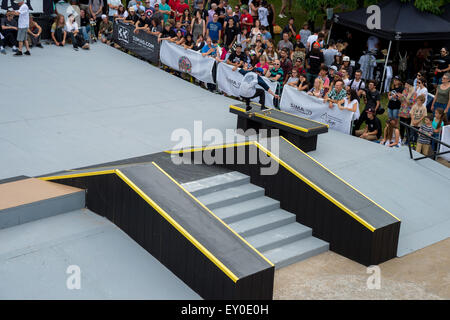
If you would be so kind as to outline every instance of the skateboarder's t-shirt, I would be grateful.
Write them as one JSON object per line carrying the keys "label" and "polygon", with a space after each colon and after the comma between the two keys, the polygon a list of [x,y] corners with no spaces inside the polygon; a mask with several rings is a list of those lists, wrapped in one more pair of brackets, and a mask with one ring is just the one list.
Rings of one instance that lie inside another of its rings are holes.
{"label": "skateboarder's t-shirt", "polygon": [[240,63],[242,61],[246,62],[246,57],[244,53],[245,52],[241,52],[241,54],[239,55],[236,54],[236,52],[232,52],[234,53],[231,53],[228,59],[230,62],[235,63]]}

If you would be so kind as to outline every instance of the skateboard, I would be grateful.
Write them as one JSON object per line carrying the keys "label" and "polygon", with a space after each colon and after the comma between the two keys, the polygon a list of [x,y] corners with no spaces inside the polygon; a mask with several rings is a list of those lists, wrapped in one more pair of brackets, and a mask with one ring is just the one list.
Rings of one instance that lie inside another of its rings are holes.
{"label": "skateboard", "polygon": [[255,114],[261,112],[266,116],[271,114],[271,109],[267,109],[255,111],[252,109],[248,110],[250,111],[246,111],[246,113],[249,117],[250,118]]}

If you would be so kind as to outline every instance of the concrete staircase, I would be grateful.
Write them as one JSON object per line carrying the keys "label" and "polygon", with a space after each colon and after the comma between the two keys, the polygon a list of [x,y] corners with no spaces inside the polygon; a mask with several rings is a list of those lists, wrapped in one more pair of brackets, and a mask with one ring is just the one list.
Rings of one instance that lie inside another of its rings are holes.
{"label": "concrete staircase", "polygon": [[329,244],[312,236],[312,229],[296,222],[295,215],[280,208],[279,202],[271,198],[264,196],[264,189],[250,183],[250,178],[238,172],[232,172],[187,183],[182,185],[235,231],[243,237],[279,268],[283,267],[308,258],[328,250]]}

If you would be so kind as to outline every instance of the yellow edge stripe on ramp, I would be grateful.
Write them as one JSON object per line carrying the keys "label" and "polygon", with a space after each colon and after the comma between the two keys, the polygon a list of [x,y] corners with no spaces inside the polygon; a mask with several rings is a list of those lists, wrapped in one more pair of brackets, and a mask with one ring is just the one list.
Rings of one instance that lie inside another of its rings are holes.
{"label": "yellow edge stripe on ramp", "polygon": [[290,141],[283,137],[280,138],[282,138],[294,147],[313,161],[319,165],[328,172],[330,173],[342,182],[357,192],[368,200],[373,203],[381,209],[389,214],[396,219],[396,220],[401,221],[401,220],[386,209],[370,198],[354,187],[337,175],[330,170],[321,163],[296,146],[290,142]]}
{"label": "yellow edge stripe on ramp", "polygon": [[241,236],[237,233],[227,224],[221,219],[217,216],[208,208],[196,197],[191,193],[187,190],[179,183],[165,171],[161,168],[154,162],[152,163],[181,189],[200,205],[202,207],[214,217],[219,221],[228,229],[234,234],[243,242],[259,255],[262,258],[268,263],[272,266],[274,266],[275,265],[249,243]]}
{"label": "yellow edge stripe on ramp", "polygon": [[255,142],[256,146],[261,150],[271,157],[293,174],[299,178],[310,186],[334,204],[353,218],[362,224],[372,232],[376,230],[373,226],[357,215],[351,210],[330,195],[311,181],[290,166],[271,152],[257,142]]}
{"label": "yellow edge stripe on ramp", "polygon": [[[294,125],[290,123],[280,120],[257,113],[254,113],[255,116],[262,118],[266,120],[280,124],[285,126],[290,127],[303,132],[308,132],[313,129],[319,128],[320,127],[316,127],[308,129]],[[230,105],[230,109],[232,109],[246,113],[245,109],[232,105]],[[305,119],[308,120],[310,119]]]}
{"label": "yellow edge stripe on ramp", "polygon": [[208,250],[199,242],[191,235],[180,225],[166,212],[138,187],[125,175],[118,169],[115,170],[110,170],[75,174],[59,176],[42,177],[41,180],[53,180],[74,178],[81,177],[100,175],[109,174],[115,174],[122,180],[131,188],[143,199],[151,206],[165,219],[173,226],[211,261],[221,270],[235,283],[240,279],[230,270]]}

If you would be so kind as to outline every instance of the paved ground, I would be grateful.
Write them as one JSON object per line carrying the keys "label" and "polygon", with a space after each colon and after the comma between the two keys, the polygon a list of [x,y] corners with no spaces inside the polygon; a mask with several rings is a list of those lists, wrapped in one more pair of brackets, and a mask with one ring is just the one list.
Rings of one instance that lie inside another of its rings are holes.
{"label": "paved ground", "polygon": [[309,259],[276,271],[275,278],[274,299],[365,299],[450,299],[450,238],[400,258],[396,258],[379,265],[381,272],[381,289],[367,289],[367,280],[370,274],[366,273],[366,267],[341,256],[330,251]]}

